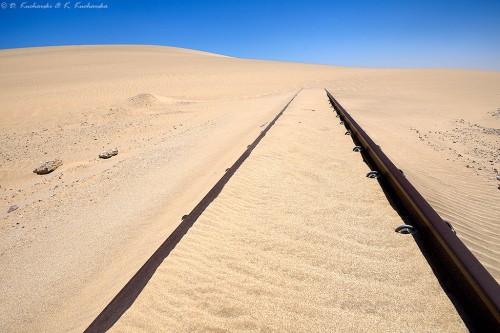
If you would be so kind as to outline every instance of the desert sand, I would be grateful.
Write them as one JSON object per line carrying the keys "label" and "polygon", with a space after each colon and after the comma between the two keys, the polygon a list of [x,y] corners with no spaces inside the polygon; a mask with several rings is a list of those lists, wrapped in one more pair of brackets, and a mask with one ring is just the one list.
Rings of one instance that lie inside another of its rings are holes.
{"label": "desert sand", "polygon": [[377,182],[365,177],[370,169],[352,149],[352,139],[344,134],[345,128],[338,123],[323,89],[303,89],[275,125],[231,179],[217,199],[211,204],[171,254],[164,261],[136,301],[111,330],[118,332],[158,332],[166,329],[172,332],[232,332],[236,331],[265,332],[453,332],[466,331],[459,317],[412,238],[395,233],[393,228],[405,223],[389,204]]}
{"label": "desert sand", "polygon": [[[499,193],[495,168],[499,170],[500,73],[486,71],[352,68],[239,59],[196,51],[156,46],[82,46],[0,50],[0,198],[2,206],[0,217],[0,331],[82,331],[88,325],[207,192],[267,124],[300,88],[328,88],[401,169],[436,210],[453,224],[459,236],[498,281],[500,277],[500,245],[498,233]],[[344,233],[352,230],[338,230],[337,240],[353,252],[339,258],[347,271],[335,270],[321,278],[332,262],[322,261],[327,266],[300,276],[305,279],[322,278],[353,286],[367,285],[394,292],[394,284],[381,282],[393,268],[388,257],[386,267],[375,264],[388,250],[369,242],[356,248],[356,236],[349,242]],[[411,257],[420,255],[410,239],[391,232],[397,217],[388,210],[388,202],[376,201],[374,208],[358,213],[360,219],[387,220],[380,230]],[[460,328],[460,320],[422,260],[413,266],[397,265],[401,277],[416,267],[429,285],[435,304],[451,314],[450,321],[427,323],[437,330],[447,326]],[[348,312],[355,317],[362,316],[376,329],[372,319],[387,311],[353,305],[343,310],[340,300],[329,309],[325,294],[317,303],[300,305],[304,312],[300,326],[318,306],[326,317]],[[285,209],[299,218],[303,201],[315,205],[301,190],[300,182],[293,182],[286,192],[303,194]],[[60,157],[64,164],[49,175],[39,176],[31,171],[42,162]],[[301,274],[306,264],[293,255],[273,271],[275,275],[292,264],[290,275]],[[300,286],[301,277],[293,276],[274,292],[281,297],[293,297],[295,291],[284,289]],[[223,211],[198,221],[201,229],[226,223]],[[375,251],[369,265],[378,269],[362,271],[357,260],[369,247]],[[331,229],[306,224],[302,227],[319,233],[319,241],[332,241]],[[122,325],[141,325],[139,300],[138,310],[125,314]],[[230,316],[217,324],[233,326],[246,323],[251,317],[239,316]],[[204,248],[185,249],[184,239],[172,260],[184,253],[201,256]],[[237,198],[252,200],[237,190],[223,195],[239,209]],[[99,152],[116,147],[120,153],[108,160],[98,159]],[[255,258],[243,248],[240,253],[256,267],[267,257]],[[265,236],[280,245],[288,231]],[[302,243],[303,250],[323,245],[314,244],[314,233]],[[261,323],[275,328],[288,320],[275,318]],[[349,197],[336,197],[335,205],[349,205]],[[187,311],[197,311],[188,298],[182,299]],[[328,131],[317,133],[321,142],[328,142]],[[188,266],[190,258],[180,258],[179,270]],[[256,182],[265,175],[253,173],[245,176]],[[368,193],[378,196],[376,186],[366,184]],[[414,304],[424,304],[427,296],[417,295]],[[238,224],[228,233],[236,233],[244,227]],[[200,324],[179,322],[180,328]],[[7,214],[10,206],[16,205],[20,208]],[[154,277],[161,283],[172,277]],[[223,271],[212,271],[214,279]],[[385,294],[380,299],[392,299]]]}

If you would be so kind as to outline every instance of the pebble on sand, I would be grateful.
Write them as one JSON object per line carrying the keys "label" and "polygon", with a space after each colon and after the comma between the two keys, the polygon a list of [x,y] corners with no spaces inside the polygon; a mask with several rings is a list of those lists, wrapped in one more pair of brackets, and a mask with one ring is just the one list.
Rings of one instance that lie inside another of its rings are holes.
{"label": "pebble on sand", "polygon": [[42,175],[50,173],[56,169],[64,163],[59,159],[55,159],[57,160],[53,160],[45,162],[38,167],[33,170],[33,172],[37,174]]}
{"label": "pebble on sand", "polygon": [[14,205],[10,206],[7,212],[8,213],[12,212],[18,209],[19,207],[17,205]]}
{"label": "pebble on sand", "polygon": [[116,148],[100,153],[98,158],[107,159],[118,154],[118,149]]}

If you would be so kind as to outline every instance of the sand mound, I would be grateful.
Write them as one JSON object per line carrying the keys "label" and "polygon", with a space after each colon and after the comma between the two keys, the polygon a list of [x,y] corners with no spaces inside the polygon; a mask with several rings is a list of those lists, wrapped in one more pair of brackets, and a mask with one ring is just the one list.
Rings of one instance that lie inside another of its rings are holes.
{"label": "sand mound", "polygon": [[177,105],[183,105],[195,103],[200,101],[177,98],[165,96],[158,95],[154,95],[149,93],[141,93],[127,99],[125,106],[134,108],[155,109],[170,105],[176,106]]}
{"label": "sand mound", "polygon": [[128,100],[130,104],[136,107],[147,107],[158,106],[162,104],[154,95],[147,93],[141,93],[139,94],[129,98],[129,100]]}

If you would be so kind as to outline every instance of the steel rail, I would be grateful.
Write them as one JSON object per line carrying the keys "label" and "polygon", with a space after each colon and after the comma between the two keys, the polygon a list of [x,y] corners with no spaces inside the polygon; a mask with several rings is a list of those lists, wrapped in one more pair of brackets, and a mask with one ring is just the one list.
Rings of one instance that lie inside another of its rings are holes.
{"label": "steel rail", "polygon": [[194,224],[198,218],[214,199],[219,195],[226,184],[263,138],[284,112],[302,89],[300,89],[272,120],[253,142],[247,148],[243,153],[208,192],[189,214],[184,216],[181,223],[153,254],[112,300],[101,312],[87,328],[84,333],[104,332],[110,329],[123,314],[133,303],[139,295],[160,265]]}
{"label": "steel rail", "polygon": [[329,91],[325,89],[331,104],[357,144],[362,147],[362,154],[368,161],[381,175],[380,181],[382,186],[387,186],[391,192],[395,194],[397,200],[403,205],[406,212],[416,227],[421,238],[434,247],[433,251],[439,251],[438,255],[442,258],[439,265],[444,264],[445,275],[453,275],[455,294],[459,297],[460,306],[468,318],[478,330],[486,329],[491,332],[500,332],[500,289],[498,283],[437,213],[407,179],[399,168],[398,169],[344,108],[337,101]]}

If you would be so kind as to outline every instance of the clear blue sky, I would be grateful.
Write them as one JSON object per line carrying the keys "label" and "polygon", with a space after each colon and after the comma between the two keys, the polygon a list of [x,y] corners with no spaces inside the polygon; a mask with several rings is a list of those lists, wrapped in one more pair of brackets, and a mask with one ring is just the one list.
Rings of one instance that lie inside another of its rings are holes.
{"label": "clear blue sky", "polygon": [[[75,9],[76,0],[69,2],[71,9],[55,8],[50,9],[20,8],[22,2],[27,6],[32,5],[35,1],[5,1],[6,9],[0,9],[0,48],[87,44],[152,44],[190,48],[238,57],[355,66],[380,67],[452,67],[500,70],[500,0],[351,0],[294,0],[282,1],[260,0],[207,0],[203,1],[143,0],[90,0],[81,4],[106,4],[108,9]],[[48,4],[55,7],[58,1],[37,1],[37,5]],[[9,8],[13,2],[17,9]],[[62,6],[68,1],[59,1]]]}

